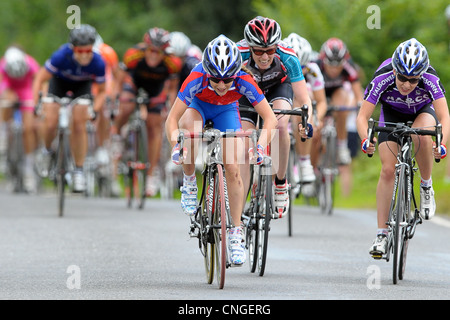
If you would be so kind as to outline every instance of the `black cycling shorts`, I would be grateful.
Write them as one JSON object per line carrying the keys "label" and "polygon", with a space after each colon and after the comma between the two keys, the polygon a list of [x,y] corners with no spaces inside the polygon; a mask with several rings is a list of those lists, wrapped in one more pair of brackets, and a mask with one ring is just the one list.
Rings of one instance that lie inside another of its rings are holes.
{"label": "black cycling shorts", "polygon": [[[432,103],[431,103],[419,109],[417,113],[413,114],[405,114],[394,110],[387,105],[383,105],[381,110],[380,121],[395,123],[405,123],[405,124],[409,121],[414,121],[419,114],[424,113],[428,113],[433,116],[437,124],[439,123]],[[398,143],[398,139],[392,134],[384,132],[380,132],[378,135],[378,144],[387,141],[392,141]],[[385,126],[390,126],[389,124]]]}
{"label": "black cycling shorts", "polygon": [[[286,79],[286,81],[268,89],[264,94],[269,103],[271,103],[276,100],[280,99],[285,100],[292,106],[293,104],[293,95],[294,97],[292,86],[290,81]],[[256,125],[258,114],[254,112],[240,111],[241,121],[245,121],[250,122],[254,125]],[[248,100],[244,95],[239,101],[239,106],[252,107],[251,103]]]}
{"label": "black cycling shorts", "polygon": [[91,94],[91,89],[92,81],[82,81],[74,82],[65,80],[55,76],[50,79],[49,85],[48,92],[60,98],[66,96],[70,91],[73,99],[86,94]]}

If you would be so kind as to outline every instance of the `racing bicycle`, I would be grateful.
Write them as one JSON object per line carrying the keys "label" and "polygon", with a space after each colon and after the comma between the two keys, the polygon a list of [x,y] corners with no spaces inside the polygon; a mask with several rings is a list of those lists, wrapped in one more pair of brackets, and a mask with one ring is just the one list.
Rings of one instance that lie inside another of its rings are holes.
{"label": "racing bicycle", "polygon": [[[393,261],[393,283],[397,284],[399,280],[403,279],[405,271],[408,246],[415,233],[417,225],[422,223],[414,191],[414,175],[417,170],[413,148],[412,136],[417,135],[428,135],[436,138],[436,145],[440,146],[442,135],[442,128],[441,123],[433,127],[434,131],[429,128],[412,128],[412,122],[405,123],[394,123],[384,122],[385,126],[376,126],[373,118],[369,119],[368,134],[369,139],[373,142],[374,132],[385,132],[396,137],[398,144],[397,150],[390,150],[396,157],[394,188],[392,195],[388,221],[386,223],[389,232],[387,238],[388,241],[386,254],[382,255],[376,254],[372,256],[376,259],[384,259],[388,262],[392,255]],[[441,159],[435,159],[437,163]]]}

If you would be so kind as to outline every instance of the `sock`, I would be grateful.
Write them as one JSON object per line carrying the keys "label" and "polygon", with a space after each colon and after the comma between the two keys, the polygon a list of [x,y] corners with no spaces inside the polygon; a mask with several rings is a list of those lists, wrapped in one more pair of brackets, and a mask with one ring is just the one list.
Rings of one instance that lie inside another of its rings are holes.
{"label": "sock", "polygon": [[275,184],[278,185],[284,185],[286,181],[286,177],[284,177],[284,178],[280,180],[276,175],[275,177]]}
{"label": "sock", "polygon": [[388,234],[388,229],[382,228],[378,228],[377,231],[377,236],[379,235],[383,235],[387,236]]}
{"label": "sock", "polygon": [[431,187],[432,185],[432,180],[430,176],[430,179],[426,180],[425,181],[422,177],[421,180],[420,186],[423,187],[428,188],[426,187]]}
{"label": "sock", "polygon": [[196,184],[196,177],[195,172],[191,175],[189,175],[183,174],[184,178],[183,179],[184,184]]}

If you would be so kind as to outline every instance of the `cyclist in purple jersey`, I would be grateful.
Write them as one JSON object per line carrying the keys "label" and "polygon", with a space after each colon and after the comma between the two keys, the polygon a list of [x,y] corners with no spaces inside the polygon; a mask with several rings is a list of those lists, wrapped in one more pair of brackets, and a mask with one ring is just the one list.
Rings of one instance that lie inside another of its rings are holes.
{"label": "cyclist in purple jersey", "polygon": [[[94,111],[100,111],[105,100],[105,63],[99,54],[93,51],[93,47],[97,34],[95,28],[89,25],[82,25],[78,28],[72,29],[69,35],[69,43],[62,45],[46,62],[44,67],[40,69],[33,84],[34,103],[38,104],[39,94],[43,89],[44,83],[49,82],[48,93],[61,97],[65,96],[71,91],[73,99],[86,94],[91,94],[91,83],[96,81],[98,90],[94,100]],[[75,105],[72,111],[71,135],[70,136],[71,148],[76,168],[73,173],[73,192],[83,192],[85,188],[85,180],[83,170],[83,166],[87,150],[87,140],[86,123],[88,117],[86,106]],[[58,120],[59,105],[55,103],[43,104],[43,131],[44,147],[40,155],[41,159],[37,162],[41,176],[47,176],[51,157],[51,145],[56,135]]]}
{"label": "cyclist in purple jersey", "polygon": [[413,127],[429,127],[441,123],[443,131],[441,146],[435,146],[430,136],[421,136],[413,137],[413,141],[416,148],[416,158],[421,177],[420,190],[420,216],[425,220],[433,218],[436,207],[431,175],[433,164],[433,158],[444,158],[447,153],[445,145],[450,131],[450,118],[444,89],[436,72],[430,65],[426,47],[413,38],[400,44],[395,51],[391,59],[384,61],[376,71],[372,80],[366,89],[364,100],[357,118],[357,125],[358,133],[362,141],[361,148],[366,153],[372,154],[375,150],[375,144],[377,140],[382,167],[377,187],[377,216],[378,226],[377,235],[370,249],[370,255],[386,253],[387,234],[386,223],[389,213],[390,199],[393,191],[396,157],[390,150],[396,150],[396,138],[385,133],[380,133],[373,143],[369,142],[367,137],[368,121],[377,105],[381,105],[380,121],[395,123],[413,121]]}
{"label": "cyclist in purple jersey", "polygon": [[[263,147],[267,145],[277,121],[265,97],[251,76],[242,70],[242,60],[235,43],[223,35],[221,35],[209,43],[203,54],[202,63],[196,66],[184,82],[170,111],[165,125],[167,138],[173,147],[172,154],[172,160],[177,164],[183,164],[184,174],[181,201],[182,210],[189,216],[195,215],[197,207],[197,184],[195,174],[195,147],[190,143],[186,143],[188,159],[181,159],[179,154],[180,148],[176,141],[179,131],[183,129],[192,132],[201,132],[206,120],[212,120],[215,128],[221,131],[242,131],[237,102],[244,94],[249,100],[264,120],[264,130],[259,139],[257,149],[254,154],[257,161],[262,162]],[[239,160],[242,156],[242,146],[240,139],[233,139],[233,142],[224,142],[223,146],[225,173],[228,189],[230,211],[235,227],[229,229],[231,259],[232,263],[239,265],[245,263],[245,251],[242,239],[241,214],[243,210],[244,198],[245,193],[240,173]]]}
{"label": "cyclist in purple jersey", "polygon": [[[250,70],[259,86],[274,109],[291,110],[294,100],[297,106],[301,106],[305,104],[309,106],[310,116],[312,112],[311,102],[300,62],[294,50],[281,40],[282,35],[280,26],[274,19],[258,16],[247,23],[244,29],[244,39],[237,43],[246,67]],[[281,218],[288,212],[289,204],[289,182],[286,178],[290,148],[289,124],[290,116],[281,114],[278,118],[277,135],[279,145],[272,145],[273,167],[275,172],[274,177],[274,213],[277,218]],[[255,128],[257,115],[253,113],[241,112],[244,130]],[[250,167],[245,164],[240,167],[245,187],[248,188],[250,181]],[[242,106],[247,106],[248,102],[243,97],[239,102]]]}

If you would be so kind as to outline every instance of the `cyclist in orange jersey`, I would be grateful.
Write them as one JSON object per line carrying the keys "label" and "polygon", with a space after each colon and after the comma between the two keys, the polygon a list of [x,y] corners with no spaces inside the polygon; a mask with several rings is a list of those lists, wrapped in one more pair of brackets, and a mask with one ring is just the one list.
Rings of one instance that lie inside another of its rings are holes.
{"label": "cyclist in orange jersey", "polygon": [[167,52],[170,42],[170,33],[162,28],[155,27],[150,29],[144,34],[143,43],[140,43],[127,50],[123,58],[123,72],[120,73],[118,86],[121,88],[120,101],[120,111],[115,123],[115,128],[113,128],[113,133],[120,133],[121,128],[127,121],[135,106],[134,102],[129,102],[129,99],[135,98],[138,90],[143,89],[153,101],[147,107],[148,114],[146,120],[148,139],[148,149],[150,165],[147,174],[148,175],[146,189],[147,196],[152,196],[156,195],[159,189],[159,183],[158,178],[154,173],[159,163],[162,144],[164,116],[161,113],[165,107],[167,102],[172,105],[178,93],[179,75],[182,65],[181,59]]}

